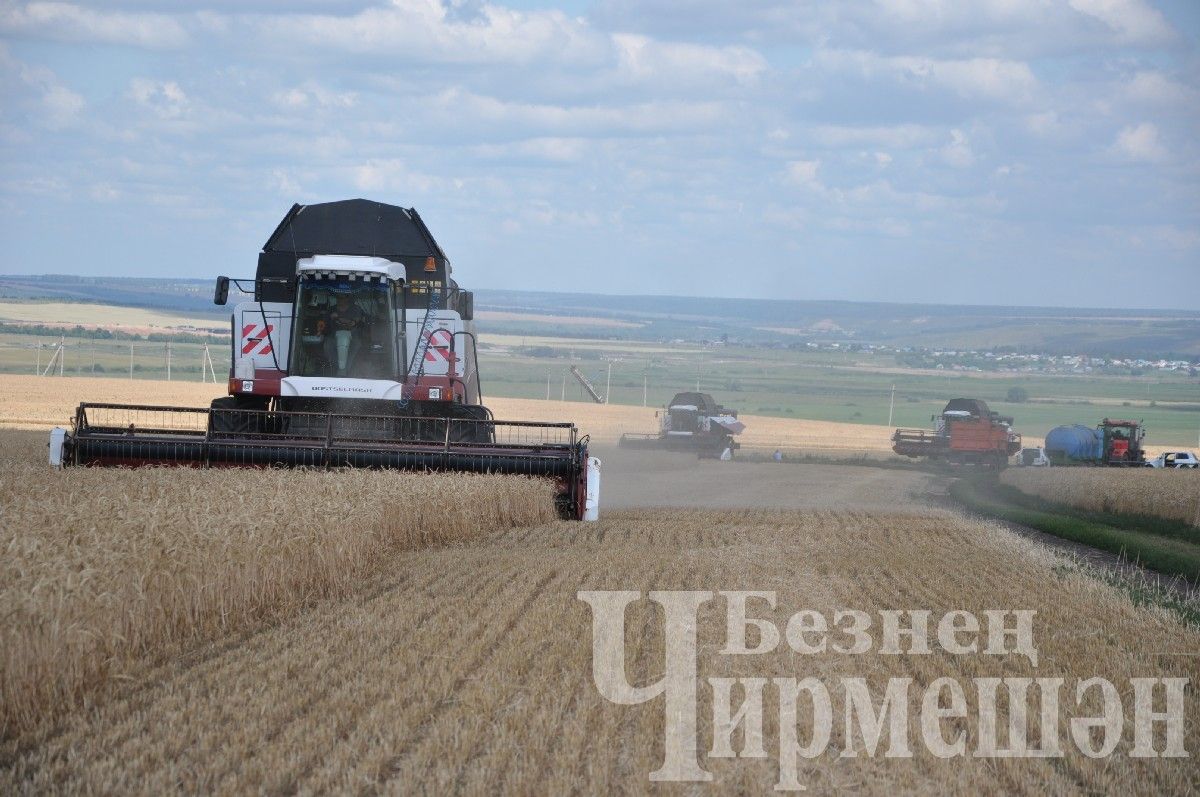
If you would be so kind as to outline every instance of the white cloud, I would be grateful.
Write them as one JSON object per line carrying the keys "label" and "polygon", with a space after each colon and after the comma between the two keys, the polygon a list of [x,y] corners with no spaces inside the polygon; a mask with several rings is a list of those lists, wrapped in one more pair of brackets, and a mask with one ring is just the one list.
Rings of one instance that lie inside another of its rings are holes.
{"label": "white cloud", "polygon": [[189,98],[176,81],[161,81],[143,78],[135,78],[130,81],[129,94],[138,104],[146,108],[162,119],[179,119],[187,113],[189,106]]}
{"label": "white cloud", "polygon": [[612,39],[617,51],[618,73],[640,80],[655,81],[664,78],[671,82],[681,81],[709,83],[714,77],[729,77],[738,83],[753,83],[765,71],[767,64],[763,57],[755,51],[744,47],[714,47],[694,44],[657,41],[644,36],[628,34],[615,34]]}
{"label": "white cloud", "polygon": [[1101,22],[1114,32],[1118,34],[1123,41],[1130,43],[1150,44],[1170,41],[1173,37],[1173,32],[1161,13],[1141,0],[1068,0],[1071,7],[1078,12]]}
{"label": "white cloud", "polygon": [[[1200,172],[1194,61],[1176,37],[1159,46],[1153,16],[1109,26],[1115,10],[1149,4],[1090,3],[1085,14],[1062,0],[848,0],[839,3],[699,0],[684,13],[669,0],[630,1],[627,15],[606,27],[587,4],[587,16],[504,0],[351,0],[202,0],[207,12],[167,0],[74,0],[72,4],[0,0],[0,42],[13,40],[28,66],[0,63],[0,203],[23,203],[22,187],[40,193],[49,217],[107,200],[106,217],[178,230],[181,213],[216,214],[224,223],[184,228],[188,251],[215,253],[190,268],[252,252],[289,203],[362,195],[420,206],[460,261],[555,263],[521,274],[527,288],[550,276],[586,290],[617,283],[630,241],[661,262],[646,289],[669,290],[705,260],[742,248],[756,285],[767,285],[793,251],[878,275],[879,263],[977,266],[990,257],[1015,263],[1012,283],[1053,271],[1058,262],[1116,261],[1134,251],[1131,233],[1085,248],[1091,224],[1112,221],[1124,233],[1151,220],[1136,236],[1172,266],[1146,265],[1148,277],[1165,284],[1185,273],[1188,231],[1200,229],[1195,178]],[[128,250],[103,224],[87,227],[90,248]],[[51,39],[161,49],[151,54],[47,42]],[[1115,161],[1171,164],[1171,168],[1105,168],[1097,153]],[[22,245],[56,247],[10,226],[3,233]],[[1010,231],[998,247],[979,247],[983,229]],[[154,274],[160,262],[124,265],[130,273]],[[1094,211],[1085,222],[1073,211],[1083,201]],[[616,216],[622,235],[603,234]],[[529,257],[554,250],[571,257]],[[656,30],[640,24],[654,14]]]}
{"label": "white cloud", "polygon": [[480,64],[494,63],[525,64],[546,60],[595,63],[601,60],[609,42],[583,21],[556,10],[526,12],[481,2],[471,14],[465,15],[434,0],[393,0],[391,6],[368,8],[351,15],[300,14],[253,17],[249,20],[263,42],[281,41],[319,57],[325,51],[385,54],[398,59],[416,59],[443,63]]}
{"label": "white cloud", "polygon": [[60,128],[70,125],[78,118],[84,107],[85,103],[83,97],[60,84],[55,84],[47,87],[42,97],[42,103],[45,109],[47,122],[51,128]]}
{"label": "white cloud", "polygon": [[11,108],[16,98],[15,92],[11,94],[12,89],[20,87],[29,99],[29,106],[35,109],[36,123],[54,131],[71,126],[78,120],[86,105],[84,98],[64,84],[52,70],[42,66],[31,65],[13,57],[6,48],[0,43],[0,73],[8,84],[4,104]]}
{"label": "white cloud", "polygon": [[808,132],[816,143],[833,148],[860,147],[882,147],[894,150],[910,149],[933,144],[942,136],[943,132],[934,127],[914,124],[875,126],[814,125]]}
{"label": "white cloud", "polygon": [[56,2],[33,2],[29,3],[10,3],[0,9],[0,30],[7,34],[76,42],[95,42],[130,45],[151,48],[166,48],[183,46],[189,39],[183,24],[170,15],[154,13],[131,13],[95,10],[68,3]]}
{"label": "white cloud", "polygon": [[1187,252],[1191,250],[1200,249],[1200,230],[1193,228],[1186,228],[1171,224],[1156,224],[1154,225],[1130,225],[1126,226],[1106,225],[1095,227],[1093,232],[1113,245],[1131,246],[1139,250],[1148,250]]}
{"label": "white cloud", "polygon": [[944,162],[955,168],[965,168],[974,164],[975,158],[966,135],[961,130],[955,129],[951,131],[951,141],[941,148],[940,154]]}
{"label": "white cloud", "polygon": [[89,193],[92,198],[99,202],[111,203],[119,200],[123,197],[123,193],[117,188],[107,183],[95,183],[90,189]]}
{"label": "white cloud", "polygon": [[1063,126],[1057,112],[1052,110],[1028,115],[1025,119],[1025,126],[1036,135],[1045,137],[1057,135],[1062,132]]}
{"label": "white cloud", "polygon": [[1156,124],[1144,122],[1133,126],[1125,127],[1119,132],[1113,145],[1113,149],[1115,153],[1131,160],[1147,162],[1158,162],[1166,159],[1168,154],[1166,149],[1159,139],[1159,133]]}
{"label": "white cloud", "polygon": [[401,159],[380,159],[361,164],[352,169],[351,182],[356,189],[371,192],[393,191],[409,194],[427,194],[461,187],[461,183],[436,175],[412,170]]}
{"label": "white cloud", "polygon": [[545,227],[560,228],[564,227],[573,228],[594,228],[600,226],[602,220],[600,214],[591,210],[585,210],[567,209],[543,200],[539,200],[530,203],[527,207],[523,208],[520,215],[522,221]]}
{"label": "white cloud", "polygon": [[789,180],[797,185],[824,190],[817,176],[820,165],[820,160],[799,160],[786,163],[786,174]]}
{"label": "white cloud", "polygon": [[358,98],[356,92],[335,92],[314,83],[310,83],[303,86],[298,86],[275,92],[272,97],[275,104],[285,109],[300,110],[316,107],[328,109],[349,109],[355,106]]}
{"label": "white cloud", "polygon": [[996,100],[1017,103],[1030,100],[1039,90],[1039,82],[1025,62],[993,58],[938,59],[921,56],[884,56],[874,52],[858,50],[823,49],[818,52],[814,60],[817,65],[831,70],[855,73],[869,80],[883,78],[919,88],[939,88],[951,91],[965,98]]}
{"label": "white cloud", "polygon": [[815,47],[837,42],[889,54],[916,54],[934,56],[1021,58],[1078,53],[1081,48],[1127,44],[1154,46],[1177,38],[1161,14],[1151,7],[1153,0],[955,0],[841,0],[832,3],[815,0],[748,0],[738,3],[704,0],[689,1],[686,13],[681,13],[679,3],[668,0],[595,0],[590,16],[610,28],[673,37],[702,35],[711,40],[775,43]]}
{"label": "white cloud", "polygon": [[539,137],[505,144],[484,144],[473,147],[473,152],[481,157],[492,159],[526,158],[551,162],[566,163],[576,162],[582,158],[587,150],[589,143],[587,139],[563,137]]}
{"label": "white cloud", "polygon": [[1121,85],[1121,94],[1130,101],[1150,105],[1166,106],[1194,102],[1195,98],[1194,90],[1154,70],[1140,70]]}
{"label": "white cloud", "polygon": [[454,88],[443,92],[436,98],[434,106],[446,119],[461,124],[462,119],[471,119],[474,125],[487,125],[487,129],[532,129],[547,134],[569,134],[593,137],[623,133],[647,133],[706,129],[725,118],[721,104],[713,102],[693,102],[669,100],[621,105],[555,105],[539,103],[511,102]]}

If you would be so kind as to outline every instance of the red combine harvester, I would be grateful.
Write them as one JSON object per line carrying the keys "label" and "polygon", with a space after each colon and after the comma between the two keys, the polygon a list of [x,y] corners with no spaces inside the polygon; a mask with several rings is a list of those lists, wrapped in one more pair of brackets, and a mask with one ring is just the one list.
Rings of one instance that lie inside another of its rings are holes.
{"label": "red combine harvester", "polygon": [[496,420],[482,402],[473,323],[473,295],[456,284],[449,261],[415,210],[359,199],[292,207],[262,249],[254,280],[219,277],[213,301],[225,306],[231,283],[250,296],[232,308],[228,396],[214,400],[209,408],[166,407],[84,403],[78,407],[72,428],[52,431],[49,460],[56,466],[343,467],[508,473],[551,478],[557,485],[557,505],[564,518],[597,518],[600,461],[588,455],[588,441],[573,424]]}
{"label": "red combine harvester", "polygon": [[935,430],[913,429],[897,429],[893,436],[893,449],[896,453],[913,458],[921,457],[956,464],[976,464],[1000,468],[1006,465],[1009,457],[1021,449],[1021,436],[1011,430],[1012,418],[1002,416],[989,410],[986,402],[978,399],[956,398],[949,401],[942,413],[931,418],[936,424]]}

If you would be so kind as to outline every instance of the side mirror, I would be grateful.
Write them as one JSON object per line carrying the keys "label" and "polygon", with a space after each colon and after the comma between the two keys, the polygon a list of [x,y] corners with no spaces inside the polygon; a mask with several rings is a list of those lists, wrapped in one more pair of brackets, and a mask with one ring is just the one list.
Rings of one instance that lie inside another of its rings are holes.
{"label": "side mirror", "polygon": [[469,321],[473,320],[473,292],[469,291],[460,291],[458,299],[458,308],[460,316],[463,321]]}
{"label": "side mirror", "polygon": [[219,276],[216,281],[213,300],[214,304],[223,306],[227,303],[229,288],[229,278],[225,276]]}

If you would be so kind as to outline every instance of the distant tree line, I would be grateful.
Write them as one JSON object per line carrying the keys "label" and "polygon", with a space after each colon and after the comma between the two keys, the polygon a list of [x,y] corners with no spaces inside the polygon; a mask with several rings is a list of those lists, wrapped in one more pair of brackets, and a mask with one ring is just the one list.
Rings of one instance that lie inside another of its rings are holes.
{"label": "distant tree line", "polygon": [[0,323],[0,333],[48,337],[58,337],[139,342],[163,342],[220,345],[227,345],[229,341],[228,334],[198,333],[152,333],[141,335],[112,329],[90,329],[77,325],[73,327],[65,327],[40,324],[20,324]]}

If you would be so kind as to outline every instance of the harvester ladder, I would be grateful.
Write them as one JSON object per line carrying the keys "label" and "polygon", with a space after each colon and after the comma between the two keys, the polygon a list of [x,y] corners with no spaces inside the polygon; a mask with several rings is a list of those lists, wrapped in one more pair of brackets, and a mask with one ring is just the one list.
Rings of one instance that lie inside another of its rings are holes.
{"label": "harvester ladder", "polygon": [[574,377],[578,380],[585,390],[596,403],[601,404],[605,403],[604,399],[596,390],[592,384],[579,370],[575,365],[571,365],[569,370]]}

